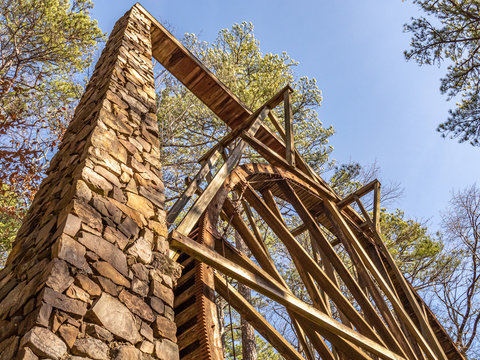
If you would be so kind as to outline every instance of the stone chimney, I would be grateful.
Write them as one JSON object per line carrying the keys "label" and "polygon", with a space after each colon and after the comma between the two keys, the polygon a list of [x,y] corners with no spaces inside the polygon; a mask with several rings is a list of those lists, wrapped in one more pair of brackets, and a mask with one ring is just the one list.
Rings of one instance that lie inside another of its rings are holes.
{"label": "stone chimney", "polygon": [[150,34],[150,22],[135,5],[116,23],[73,118],[17,236],[5,267],[0,273],[0,359],[156,359],[173,360],[179,357],[176,343],[172,288],[179,274],[178,264],[169,259],[162,183]]}

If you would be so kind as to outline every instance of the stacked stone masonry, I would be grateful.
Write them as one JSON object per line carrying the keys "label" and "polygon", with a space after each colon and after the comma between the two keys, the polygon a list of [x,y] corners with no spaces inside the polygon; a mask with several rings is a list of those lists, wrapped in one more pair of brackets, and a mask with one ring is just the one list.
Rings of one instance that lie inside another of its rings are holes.
{"label": "stacked stone masonry", "polygon": [[46,179],[42,183],[16,239],[5,268],[0,273],[0,360],[9,359],[155,359],[178,360],[178,349],[176,344],[172,289],[179,274],[178,265],[169,259],[160,160],[149,21],[135,5],[116,24],[69,126],[59,150],[52,160]]}

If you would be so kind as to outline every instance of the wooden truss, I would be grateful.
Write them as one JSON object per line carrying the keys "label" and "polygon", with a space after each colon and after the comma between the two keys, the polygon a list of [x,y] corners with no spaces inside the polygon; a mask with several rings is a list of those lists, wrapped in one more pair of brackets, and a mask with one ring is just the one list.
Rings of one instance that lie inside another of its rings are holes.
{"label": "wooden truss", "polygon": [[[182,359],[223,359],[216,320],[214,293],[219,294],[242,316],[286,359],[401,359],[430,360],[462,359],[460,353],[428,307],[402,274],[386,247],[379,230],[380,183],[376,180],[342,199],[308,165],[295,148],[291,104],[292,90],[288,85],[255,111],[251,111],[169,33],[151,16],[153,56],[231,128],[231,132],[199,160],[201,167],[184,192],[168,212],[167,220],[170,225],[169,239],[174,258],[183,265],[183,273],[177,285],[175,303],[178,342]],[[226,275],[285,307],[304,353],[298,351],[251,305],[235,289],[227,280]],[[282,277],[256,222],[259,217],[263,223],[262,227],[275,235],[287,250],[296,268],[310,299],[308,303],[297,298]],[[229,242],[218,228],[220,219],[234,229],[248,247],[251,258],[240,252]],[[303,223],[295,228],[289,228],[278,206],[278,201],[288,205]],[[267,163],[242,163],[241,159],[247,146],[261,156]],[[373,190],[374,196],[372,216],[365,208],[361,198]],[[283,125],[274,112],[274,108],[284,103]],[[308,246],[303,246],[298,237],[308,235]],[[360,208],[360,214],[352,208],[353,202]],[[207,184],[202,191],[201,183]]]}

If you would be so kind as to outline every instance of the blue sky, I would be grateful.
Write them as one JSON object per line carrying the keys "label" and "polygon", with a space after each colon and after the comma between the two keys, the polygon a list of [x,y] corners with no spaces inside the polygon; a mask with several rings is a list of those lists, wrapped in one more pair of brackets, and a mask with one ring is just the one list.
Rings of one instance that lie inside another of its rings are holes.
{"label": "blue sky", "polygon": [[[410,34],[403,33],[403,24],[422,14],[408,1],[394,0],[294,1],[222,1],[218,0],[194,1],[145,1],[140,3],[154,16],[173,30],[174,35],[180,38],[186,32],[199,34],[201,40],[212,41],[220,29],[230,27],[234,22],[251,21],[255,26],[255,33],[263,52],[286,52],[300,63],[297,74],[316,78],[323,93],[323,103],[318,115],[325,126],[333,125],[336,132],[331,141],[334,148],[333,157],[342,163],[352,160],[367,165],[375,161],[381,169],[381,179],[400,182],[405,189],[404,196],[394,205],[404,210],[409,217],[423,220],[430,219],[432,230],[438,226],[440,210],[446,209],[452,191],[461,189],[476,182],[480,175],[479,161],[480,149],[467,144],[459,144],[454,140],[443,139],[435,130],[437,125],[446,119],[448,109],[454,106],[454,102],[446,102],[446,97],[439,92],[439,80],[445,71],[436,67],[419,67],[415,62],[405,62],[402,51],[408,48]],[[118,18],[136,2],[123,0],[96,0],[92,14],[104,32],[109,32]]]}

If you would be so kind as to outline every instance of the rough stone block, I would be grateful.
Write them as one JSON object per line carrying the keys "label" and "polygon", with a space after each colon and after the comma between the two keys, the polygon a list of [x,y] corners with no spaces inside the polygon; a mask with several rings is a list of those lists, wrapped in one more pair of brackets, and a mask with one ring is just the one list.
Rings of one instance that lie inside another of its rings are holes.
{"label": "rough stone block", "polygon": [[113,281],[115,284],[129,288],[130,286],[130,282],[111,265],[107,262],[104,262],[100,261],[95,263],[92,266],[99,274]]}
{"label": "rough stone block", "polygon": [[148,341],[142,341],[142,342],[139,348],[140,350],[141,351],[147,354],[151,354],[154,352],[155,348],[154,344],[152,342]]}
{"label": "rough stone block", "polygon": [[67,324],[63,324],[58,328],[58,333],[63,340],[67,344],[68,348],[72,348],[76,340],[79,333],[79,329],[77,327]]}
{"label": "rough stone block", "polygon": [[102,224],[102,220],[101,214],[92,207],[86,203],[80,200],[74,200],[74,208],[73,206],[74,211],[83,222],[94,229],[101,232],[103,228]]}
{"label": "rough stone block", "polygon": [[151,243],[150,243],[142,237],[141,237],[133,243],[127,250],[127,254],[134,256],[137,260],[145,264],[149,264],[152,260],[153,256],[152,251],[152,247]]}
{"label": "rough stone block", "polygon": [[73,283],[74,279],[70,275],[68,267],[65,261],[58,259],[54,259],[46,270],[50,274],[45,284],[50,287],[61,294],[64,291]]}
{"label": "rough stone block", "polygon": [[97,296],[101,295],[101,290],[99,286],[92,280],[85,275],[81,274],[77,274],[74,281],[75,284],[80,287],[92,296],[96,297]]}
{"label": "rough stone block", "polygon": [[174,322],[165,318],[164,316],[158,315],[153,325],[153,328],[155,336],[162,338],[166,338],[172,341],[172,342],[176,342],[176,326]]}
{"label": "rough stone block", "polygon": [[17,352],[19,336],[13,336],[1,342],[0,343],[0,360],[8,360],[13,359]]}
{"label": "rough stone block", "polygon": [[125,305],[110,295],[103,293],[101,296],[93,306],[89,314],[98,324],[103,326],[113,334],[121,338],[134,344],[138,342],[140,338],[140,335],[136,326],[135,318]]}
{"label": "rough stone block", "polygon": [[127,204],[128,206],[142,214],[148,219],[152,218],[155,214],[152,203],[143,196],[138,195],[130,192],[128,192],[127,195],[128,201],[127,199]]}
{"label": "rough stone block", "polygon": [[174,342],[170,341],[167,339],[163,339],[159,341],[156,341],[155,346],[155,353],[158,359],[161,360],[179,360],[179,354],[178,347]]}
{"label": "rough stone block", "polygon": [[64,225],[63,232],[68,235],[74,237],[80,228],[81,224],[81,219],[76,216],[72,214],[68,214]]}
{"label": "rough stone block", "polygon": [[105,229],[103,236],[105,239],[112,243],[116,243],[118,247],[122,250],[123,250],[128,243],[128,238],[121,232],[109,226],[108,225]]}
{"label": "rough stone block", "polygon": [[40,299],[53,307],[75,315],[84,316],[87,310],[87,304],[81,301],[70,298],[47,287],[40,293],[39,298]]}
{"label": "rough stone block", "polygon": [[147,283],[142,281],[135,277],[134,277],[131,284],[131,290],[135,293],[143,297],[145,297],[147,296],[149,291],[149,287]]}
{"label": "rough stone block", "polygon": [[156,311],[157,313],[161,315],[164,314],[165,308],[165,304],[159,299],[153,296],[149,296],[148,301],[152,309]]}
{"label": "rough stone block", "polygon": [[72,284],[66,291],[66,295],[71,298],[80,300],[87,303],[91,303],[90,297],[88,293],[81,288],[77,286]]}
{"label": "rough stone block", "polygon": [[165,303],[173,307],[174,300],[174,296],[173,291],[156,280],[152,280],[151,285],[151,294],[152,294],[157,297],[164,301]]}
{"label": "rough stone block", "polygon": [[86,326],[86,333],[91,336],[104,341],[109,342],[113,341],[114,339],[112,333],[100,326],[96,324],[87,323]]}
{"label": "rough stone block", "polygon": [[35,327],[28,331],[21,340],[20,347],[28,346],[36,355],[41,357],[45,357],[56,360],[62,358],[66,355],[67,351],[67,347],[65,343],[56,335],[49,330],[45,328],[39,327]]}
{"label": "rough stone block", "polygon": [[86,248],[75,240],[70,237],[64,234],[62,237],[58,239],[54,246],[52,248],[52,257],[57,257],[64,260],[74,266],[85,271],[90,272],[91,271],[85,258]]}
{"label": "rough stone block", "polygon": [[76,355],[86,356],[92,359],[99,360],[104,360],[108,359],[108,346],[100,340],[91,338],[77,338],[72,349],[72,353]]}
{"label": "rough stone block", "polygon": [[132,312],[148,322],[152,322],[155,320],[155,316],[153,312],[149,306],[142,300],[138,297],[132,294],[125,290],[120,293],[119,298]]}
{"label": "rough stone block", "polygon": [[26,347],[20,349],[17,356],[17,360],[38,360],[38,358],[33,352],[30,348]]}
{"label": "rough stone block", "polygon": [[103,259],[109,263],[117,270],[122,274],[126,276],[128,275],[128,269],[125,254],[117,247],[109,242],[100,237],[84,232],[82,232],[78,240],[80,243],[90,250],[94,252]]}

